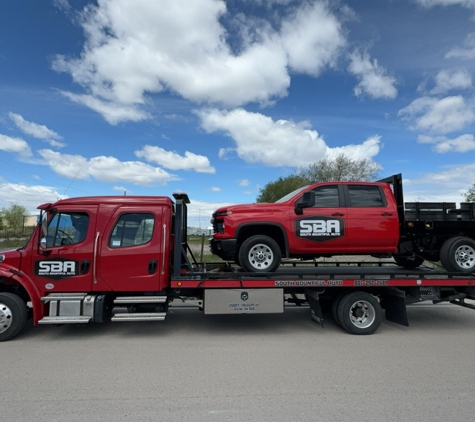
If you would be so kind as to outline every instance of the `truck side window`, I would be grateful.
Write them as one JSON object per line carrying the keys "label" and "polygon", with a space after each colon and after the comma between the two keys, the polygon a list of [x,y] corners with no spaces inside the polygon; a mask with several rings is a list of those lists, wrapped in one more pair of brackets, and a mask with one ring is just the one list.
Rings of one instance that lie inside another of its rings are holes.
{"label": "truck side window", "polygon": [[348,189],[350,198],[350,207],[382,207],[386,205],[386,203],[379,187],[378,186],[362,185],[348,185]]}
{"label": "truck side window", "polygon": [[144,213],[131,213],[127,214],[124,214],[120,216],[113,229],[109,241],[109,247],[116,248],[141,245],[149,242],[152,238],[154,225],[154,218],[152,214]]}
{"label": "truck side window", "polygon": [[70,245],[76,244],[82,242],[86,237],[89,224],[89,216],[84,213],[58,213],[53,216],[49,223],[46,237],[47,243],[47,247]]}
{"label": "truck side window", "polygon": [[318,187],[314,189],[315,193],[315,207],[323,208],[331,208],[340,207],[340,202],[339,195],[338,186],[334,185],[324,186]]}

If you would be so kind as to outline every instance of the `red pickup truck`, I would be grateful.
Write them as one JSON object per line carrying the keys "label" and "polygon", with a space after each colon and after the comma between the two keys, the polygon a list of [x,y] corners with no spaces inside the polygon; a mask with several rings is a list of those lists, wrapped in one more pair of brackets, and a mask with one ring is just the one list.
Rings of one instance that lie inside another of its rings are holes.
{"label": "red pickup truck", "polygon": [[475,204],[466,203],[457,208],[455,203],[404,203],[401,173],[376,182],[329,182],[313,184],[299,189],[272,203],[241,205],[222,207],[215,212],[212,219],[214,234],[210,242],[211,251],[222,259],[235,261],[247,272],[273,272],[278,268],[283,257],[308,259],[336,255],[355,255],[392,256],[399,265],[408,268],[418,267],[425,260],[440,261],[447,271],[469,273],[475,272]]}

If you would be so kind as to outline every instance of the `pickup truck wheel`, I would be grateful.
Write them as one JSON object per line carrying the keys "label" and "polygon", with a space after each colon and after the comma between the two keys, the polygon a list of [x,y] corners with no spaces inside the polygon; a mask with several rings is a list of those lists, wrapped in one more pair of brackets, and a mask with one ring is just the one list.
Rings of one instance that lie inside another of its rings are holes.
{"label": "pickup truck wheel", "polygon": [[27,318],[27,308],[25,303],[21,298],[14,294],[8,293],[0,293],[0,341],[6,341],[18,335],[25,326]]}
{"label": "pickup truck wheel", "polygon": [[424,261],[424,259],[417,256],[411,256],[393,255],[393,258],[397,265],[402,267],[404,268],[411,269],[419,267]]}
{"label": "pickup truck wheel", "polygon": [[251,237],[244,241],[239,251],[238,257],[242,268],[246,271],[251,272],[273,272],[279,267],[281,260],[281,251],[279,246],[275,240],[267,236],[261,235],[257,235]]}
{"label": "pickup truck wheel", "polygon": [[351,334],[366,335],[374,333],[378,328],[382,321],[382,310],[380,304],[371,294],[364,292],[352,292],[344,296],[339,303],[337,311],[338,316],[338,320],[341,326]]}
{"label": "pickup truck wheel", "polygon": [[456,272],[471,273],[475,272],[475,241],[467,237],[454,237],[446,241],[442,246],[440,254],[440,257],[442,265],[447,271]]}

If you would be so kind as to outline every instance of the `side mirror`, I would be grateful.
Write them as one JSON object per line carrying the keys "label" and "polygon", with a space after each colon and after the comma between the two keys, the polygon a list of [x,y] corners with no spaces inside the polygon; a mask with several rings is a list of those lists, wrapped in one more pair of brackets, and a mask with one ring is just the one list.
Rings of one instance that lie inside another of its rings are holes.
{"label": "side mirror", "polygon": [[301,198],[296,202],[295,207],[295,212],[297,215],[301,215],[303,213],[303,209],[315,206],[315,192],[313,191],[308,191],[310,192],[305,192]]}
{"label": "side mirror", "polygon": [[47,241],[46,237],[42,237],[40,240],[40,248],[42,249],[46,249],[47,245]]}

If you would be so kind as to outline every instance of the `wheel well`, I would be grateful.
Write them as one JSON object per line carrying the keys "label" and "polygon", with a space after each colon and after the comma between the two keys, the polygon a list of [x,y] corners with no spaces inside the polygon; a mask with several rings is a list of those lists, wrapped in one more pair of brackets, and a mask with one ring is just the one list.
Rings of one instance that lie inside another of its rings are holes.
{"label": "wheel well", "polygon": [[26,303],[31,300],[25,288],[21,284],[10,278],[0,277],[0,292],[11,293],[15,294],[21,298]]}
{"label": "wheel well", "polygon": [[251,225],[245,226],[239,229],[237,240],[237,244],[236,253],[244,241],[250,237],[257,235],[264,235],[269,237],[275,240],[279,246],[281,250],[283,257],[287,256],[287,242],[286,237],[283,230],[280,226],[268,224],[269,225]]}

